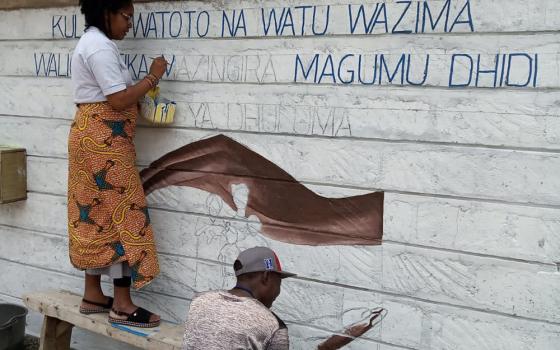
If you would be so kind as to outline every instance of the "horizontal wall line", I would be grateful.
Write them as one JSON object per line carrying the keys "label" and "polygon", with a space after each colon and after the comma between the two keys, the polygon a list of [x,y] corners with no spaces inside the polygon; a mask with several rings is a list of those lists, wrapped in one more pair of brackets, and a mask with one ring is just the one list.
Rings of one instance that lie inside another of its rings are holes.
{"label": "horizontal wall line", "polygon": [[[388,193],[419,196],[433,198],[465,200],[487,203],[511,205],[522,207],[542,208],[551,209],[560,209],[560,205],[530,202],[515,201],[507,200],[478,197],[471,197],[447,194],[425,193],[410,191],[406,191],[391,189],[387,189],[350,185],[343,185],[330,183],[311,181],[298,181],[304,185],[312,185],[346,189],[366,191],[374,192],[381,191]],[[51,156],[45,156],[30,154],[28,154],[28,158],[49,159],[67,160],[67,157]],[[137,163],[136,167],[146,168],[148,164]],[[52,192],[48,192],[37,191],[38,193],[57,194]]]}
{"label": "horizontal wall line", "polygon": [[460,250],[448,248],[437,247],[398,241],[392,240],[387,240],[383,239],[382,244],[392,244],[402,246],[412,247],[417,248],[428,250],[432,250],[444,252],[460,254],[474,256],[484,258],[500,260],[512,262],[516,263],[520,263],[532,265],[552,267],[556,268],[558,264],[554,263],[550,263],[534,260],[529,260],[523,259],[504,256],[500,256],[491,254],[486,254]]}
{"label": "horizontal wall line", "polygon": [[[323,285],[334,286],[358,291],[369,292],[401,299],[433,305],[448,307],[459,309],[472,311],[491,315],[505,317],[512,319],[521,320],[537,323],[542,323],[560,327],[560,322],[551,321],[522,316],[514,315],[498,311],[473,307],[445,302],[436,301],[387,291],[353,286],[334,282],[328,282],[316,279],[298,276],[296,279],[303,281],[311,282]],[[0,256],[0,261],[4,261],[40,270],[47,271],[57,274],[75,278],[81,278],[77,275],[68,273],[27,263],[24,263],[1,257]],[[149,293],[175,298],[188,301],[189,299],[182,297],[167,294],[150,290]],[[230,266],[227,264],[215,261],[215,263],[219,265]],[[107,282],[102,282],[107,285],[111,284]]]}
{"label": "horizontal wall line", "polygon": [[[502,261],[546,267],[558,268],[560,262],[553,263],[535,260],[531,260],[499,255],[480,253],[456,249],[439,247],[394,240],[382,239],[382,245],[390,244],[436,251],[458,254]],[[201,218],[218,219],[244,224],[249,223],[261,224],[257,221],[244,220],[239,218],[223,216],[215,216],[208,214],[164,208],[149,206],[149,210],[178,214],[185,214]],[[50,236],[65,237],[65,234],[38,229],[34,229],[12,225],[0,224],[0,227],[10,228],[43,234]],[[214,260],[196,257],[197,258],[174,253],[166,252],[160,252],[165,255],[185,258],[196,259],[208,262],[215,262]],[[58,197],[63,197],[65,196],[50,193],[30,192],[33,193]]]}
{"label": "horizontal wall line", "polygon": [[528,317],[515,315],[489,309],[485,309],[443,302],[426,299],[392,292],[381,290],[349,286],[341,283],[331,282],[327,283],[323,281],[305,277],[299,277],[300,280],[308,281],[326,285],[331,285],[351,289],[380,294],[403,299],[425,303],[434,305],[445,306],[460,309],[478,312],[488,314],[522,320],[539,323],[544,323],[556,326],[560,326],[560,322],[556,322]]}
{"label": "horizontal wall line", "polygon": [[[300,181],[301,184],[306,185],[311,185],[345,189],[365,191],[375,192],[380,191],[390,194],[398,194],[432,198],[449,199],[467,201],[474,201],[483,203],[500,204],[521,207],[539,208],[548,209],[560,209],[560,205],[529,202],[517,202],[513,201],[478,197],[469,197],[465,196],[418,192],[386,189],[351,185],[344,185],[311,181]],[[30,158],[67,160],[66,157],[51,156],[29,155],[26,156]],[[32,192],[63,196],[61,194],[43,191],[28,191]],[[136,164],[137,167],[146,168],[148,164]]]}
{"label": "horizontal wall line", "polygon": [[[442,90],[447,91],[451,90],[456,91],[461,91],[465,90],[472,91],[483,90],[481,91],[519,92],[524,92],[559,91],[560,87],[515,88],[513,87],[502,87],[498,88],[486,87],[461,87],[453,88],[444,86],[428,85],[419,86],[415,85],[394,85],[390,84],[382,85],[377,85],[373,87],[360,84],[322,84],[300,83],[291,82],[289,83],[270,83],[242,82],[244,83],[232,82],[194,81],[167,80],[165,79],[160,82],[171,83],[196,84],[229,84],[248,85],[262,87],[263,85],[280,86],[305,86],[312,87],[316,86],[348,88],[358,88],[384,90],[405,89],[410,90],[414,89],[421,90],[427,89],[434,90]],[[6,77],[9,77],[37,78],[34,76],[13,76],[10,75]],[[40,77],[43,78],[51,78],[68,79],[67,77]]]}
{"label": "horizontal wall line", "polygon": [[[326,104],[319,105],[294,103],[293,104],[273,103],[239,102],[241,104],[246,104],[250,105],[255,104],[266,106],[278,106],[276,105],[286,106],[318,108],[340,108],[363,111],[374,111],[415,112],[440,113],[447,113],[451,114],[458,113],[467,113],[472,115],[468,118],[484,118],[484,114],[493,114],[503,116],[525,117],[546,118],[560,118],[559,114],[553,113],[546,114],[538,113],[534,113],[530,114],[517,112],[499,111],[449,109],[417,108],[419,107],[409,108],[397,108],[388,106],[380,107],[373,106],[369,107],[363,107]],[[67,119],[71,120],[71,118],[47,117],[38,115],[16,114],[0,114],[0,116],[13,117],[22,117],[38,119]],[[225,102],[211,102],[200,100],[176,99],[175,102],[184,103],[200,103],[219,104]],[[165,82],[170,85],[189,84],[188,82],[170,81]],[[396,86],[391,89],[400,92],[404,89]],[[28,78],[24,77],[20,79],[35,79],[35,77]],[[174,94],[180,94],[180,92],[171,92]],[[64,97],[71,97],[70,94]],[[172,127],[172,124],[166,127]],[[238,102],[228,102],[231,103],[238,103]],[[211,129],[203,129],[206,130],[213,130]]]}
{"label": "horizontal wall line", "polygon": [[[262,103],[249,103],[241,102],[238,104],[248,104],[246,105],[256,104],[266,106],[278,106],[276,105],[286,106],[318,108],[341,108],[353,110],[368,111],[372,110],[375,111],[381,110],[382,111],[389,111],[400,112],[404,111],[409,112],[422,112],[445,113],[468,113],[473,115],[468,118],[484,118],[484,114],[494,114],[504,116],[527,117],[534,117],[536,118],[541,117],[560,118],[557,114],[532,114],[516,113],[501,111],[466,110],[456,109],[457,110],[441,109],[433,109],[427,108],[423,109],[419,108],[370,107],[343,106],[339,105],[331,105],[327,104],[323,105],[301,104]],[[196,101],[182,100],[175,100],[175,102],[186,103],[202,103],[217,104],[223,102],[208,102],[200,100]],[[5,116],[26,117],[26,115],[7,115]],[[29,117],[44,118],[46,117],[34,116]]]}
{"label": "horizontal wall line", "polygon": [[[162,82],[167,82],[171,81],[183,83],[196,84],[223,84],[255,86],[261,87],[264,86],[280,86],[284,87],[299,86],[309,86],[307,87],[317,86],[343,88],[348,88],[379,89],[385,87],[428,90],[445,90],[468,91],[474,91],[478,90],[485,91],[514,91],[518,92],[523,90],[537,92],[544,92],[548,91],[552,92],[556,92],[560,91],[560,86],[550,87],[523,88],[501,87],[497,88],[489,87],[458,87],[454,88],[450,87],[435,85],[424,85],[420,86],[402,85],[376,85],[375,87],[360,85],[362,84],[329,84],[323,83],[319,84],[287,82],[266,83],[246,82],[229,82],[225,81],[221,82],[196,80],[197,81],[167,80],[163,79]],[[69,77],[51,77],[27,75],[11,75],[0,75],[0,78],[4,77],[9,78],[33,78],[52,79],[56,78],[65,79],[69,79]]]}
{"label": "horizontal wall line", "polygon": [[[399,241],[382,239],[382,245],[387,243],[396,245],[407,246],[429,250],[433,250],[466,255],[499,260],[540,266],[557,267],[557,263],[550,263],[534,260],[529,260],[504,256],[500,256],[496,255],[479,253],[455,249],[423,245]],[[186,211],[174,210],[166,208],[162,208],[149,206],[150,210],[181,214],[186,214],[199,217],[210,218],[216,218],[241,223],[261,223],[257,221],[242,220],[244,219],[223,216],[214,216],[207,214]],[[176,254],[166,253],[169,255],[174,255]]]}
{"label": "horizontal wall line", "polygon": [[[387,139],[371,137],[336,136],[308,135],[293,134],[282,132],[275,133],[269,132],[257,132],[241,130],[217,129],[207,129],[191,127],[176,126],[171,129],[180,130],[218,132],[241,134],[245,134],[269,136],[285,136],[302,138],[307,139],[321,139],[336,140],[359,141],[366,141],[374,143],[412,144],[430,145],[463,148],[469,148],[490,149],[512,151],[526,151],[544,153],[560,153],[560,149],[537,147],[498,146],[497,145],[477,144],[453,142],[434,141],[401,139]],[[138,125],[139,128],[148,129],[160,129],[162,127],[146,125]]]}
{"label": "horizontal wall line", "polygon": [[[330,333],[333,335],[338,335],[354,339],[354,340],[359,339],[393,347],[396,347],[400,349],[411,350],[416,350],[418,349],[402,345],[398,345],[384,341],[380,339],[359,337],[354,337],[344,333],[340,332],[334,332],[325,328],[313,325],[311,326],[307,324],[299,322],[293,321],[286,321],[285,323],[289,325],[291,324],[315,329]],[[381,327],[381,323],[379,323],[372,329],[376,329],[376,327]]]}
{"label": "horizontal wall line", "polygon": [[[8,228],[27,232],[38,236],[49,237],[59,239],[63,239],[67,238],[67,234],[61,234],[47,231],[43,230],[39,230],[9,225],[4,224],[0,224],[0,228]],[[184,259],[209,263],[217,265],[226,266],[230,266],[231,264],[219,261],[206,258],[197,257],[193,257],[179,254],[166,252],[158,252],[158,256],[159,255]],[[20,262],[3,258],[15,263],[39,268],[40,266]],[[49,271],[52,269],[44,268]],[[73,276],[78,276],[73,274],[69,274]],[[189,298],[182,298],[187,300]],[[58,271],[57,269],[52,271]],[[75,269],[78,271],[80,269]],[[297,279],[299,277],[294,277]],[[2,259],[0,256],[0,260]]]}
{"label": "horizontal wall line", "polygon": [[[560,154],[560,148],[532,147],[504,146],[483,144],[442,141],[412,140],[414,139],[388,139],[373,137],[339,136],[308,135],[285,133],[287,132],[260,132],[241,130],[200,128],[181,126],[166,126],[165,129],[178,130],[240,134],[244,134],[260,136],[277,136],[292,137],[304,139],[334,140],[361,141],[376,143],[409,144],[414,144],[440,146],[460,148],[490,149],[494,150],[515,151]],[[0,117],[43,120],[54,120],[67,122],[71,125],[72,119],[68,118],[52,117],[28,116],[0,114]],[[142,129],[154,129],[161,130],[161,126],[143,125],[136,126]]]}
{"label": "horizontal wall line", "polygon": [[[514,315],[498,311],[467,306],[445,302],[436,301],[383,290],[372,289],[340,283],[320,280],[319,279],[297,276],[296,279],[304,281],[308,281],[325,285],[330,285],[353,290],[371,292],[410,300],[419,301],[431,304],[440,305],[486,313],[537,322],[543,322],[554,325],[560,326],[560,322],[556,322],[538,319],[529,317]],[[230,264],[224,262],[211,259],[195,257],[191,257],[178,254],[163,252],[158,252],[163,256],[174,257],[191,260],[204,262],[222,266],[230,266]],[[39,232],[47,236],[52,236],[57,238],[66,237],[55,233],[34,230],[7,225],[0,224],[0,227],[6,227],[21,230],[32,233]],[[478,254],[472,254],[466,253],[466,255],[474,255],[486,258],[494,258],[498,260],[512,260],[519,263],[532,263],[518,259],[505,259],[501,257],[489,256]],[[22,263],[8,259],[0,258],[0,260],[4,260],[23,265],[38,268],[42,268],[32,264]],[[153,292],[159,294],[189,300],[189,299],[166,294],[161,292]],[[54,270],[45,268],[45,270],[67,274],[73,276],[78,276]],[[554,266],[553,264],[535,263],[541,265]],[[455,252],[464,253],[460,251],[453,251]],[[421,248],[432,249],[426,247]],[[442,249],[434,249],[437,250],[444,250]]]}
{"label": "horizontal wall line", "polygon": [[[535,260],[530,260],[498,255],[478,253],[474,252],[455,249],[424,245],[394,240],[389,240],[383,239],[383,244],[389,243],[399,245],[439,251],[481,257],[520,263],[524,263],[534,265],[560,268],[560,262],[555,263],[551,263]],[[210,218],[216,218],[241,223],[261,223],[257,221],[244,220],[236,217],[218,216],[196,212],[177,210],[152,206],[148,206],[150,210],[160,211],[164,212],[180,214],[186,214],[199,217]],[[50,234],[57,234],[39,230],[32,230],[25,228],[16,226],[0,224],[1,226]],[[34,191],[29,191],[29,193],[33,193],[57,197],[66,197],[63,195],[54,193]],[[419,194],[407,193],[401,193],[404,195],[411,195],[416,196]],[[470,199],[454,198],[460,200],[468,200]],[[385,191],[386,193],[390,193],[389,191]]]}
{"label": "horizontal wall line", "polygon": [[[560,33],[556,30],[552,29],[548,30],[516,31],[486,31],[464,32],[433,32],[402,34],[404,33],[379,33],[369,34],[359,33],[355,34],[347,33],[333,33],[322,35],[287,35],[283,36],[275,35],[258,35],[236,36],[234,37],[228,36],[184,37],[179,36],[175,38],[169,37],[162,38],[146,37],[126,37],[121,41],[168,41],[172,42],[213,41],[233,41],[284,40],[319,40],[361,38],[398,38],[417,37],[438,39],[444,37],[452,38],[500,36],[526,36],[557,35]],[[46,42],[69,41],[77,42],[80,38],[70,38],[54,37],[45,35],[44,37],[28,38],[1,38],[0,43],[5,42],[15,42],[42,41]],[[244,7],[235,9],[253,10],[257,10],[261,8],[248,8]],[[80,15],[77,11],[76,14]],[[223,10],[229,10],[224,8]]]}
{"label": "horizontal wall line", "polygon": [[[517,202],[505,200],[491,199],[487,198],[475,197],[470,197],[453,195],[437,194],[414,192],[410,191],[388,190],[382,190],[386,193],[390,193],[423,197],[446,199],[462,200],[475,201],[484,203],[501,204],[522,207],[540,208],[549,209],[560,209],[560,205],[544,204],[540,203],[528,202]],[[350,189],[354,187],[346,186]]]}
{"label": "horizontal wall line", "polygon": [[[477,110],[460,110],[438,109],[402,108],[380,107],[361,107],[334,105],[324,104],[326,105],[298,104],[266,103],[239,102],[239,104],[270,106],[302,107],[313,108],[335,108],[364,111],[378,111],[407,112],[419,112],[448,114],[464,113],[473,114],[468,118],[484,118],[486,114],[493,114],[503,116],[542,118],[560,118],[557,114],[530,114]],[[73,120],[72,116],[68,118],[23,114],[6,114],[0,113],[0,117],[6,117],[23,118],[49,120]],[[199,100],[175,100],[175,102],[188,104],[189,103],[199,103],[218,104],[223,102],[210,102]],[[214,130],[216,129],[204,128],[200,128],[200,130]],[[172,128],[174,124],[170,124],[165,128]],[[231,102],[232,104],[238,102]],[[150,126],[149,124],[145,126]]]}
{"label": "horizontal wall line", "polygon": [[12,298],[20,300],[23,302],[21,297],[18,297],[3,293],[4,292],[0,292],[0,297],[3,296],[8,298]]}
{"label": "horizontal wall line", "polygon": [[[494,88],[490,87],[467,87],[453,88],[442,86],[434,86],[394,85],[389,84],[385,85],[377,85],[373,88],[377,90],[384,90],[388,91],[399,90],[410,90],[414,89],[421,90],[427,89],[449,91],[475,91],[480,90],[485,92],[490,91],[526,93],[555,92],[560,90],[560,86],[556,87],[523,88],[507,87]],[[372,87],[359,84],[329,84],[291,83],[268,83],[244,82],[240,83],[236,82],[198,81],[193,81],[171,80],[163,79],[164,84],[174,84],[197,85],[203,84],[214,85],[236,85],[234,84],[262,87],[263,85],[270,86],[282,86],[319,87],[326,87],[355,88],[373,89]],[[0,78],[4,77],[9,78],[36,79],[43,79],[64,80],[68,81],[71,77],[61,76],[51,76],[47,77],[43,76],[21,75],[4,75],[0,74]]]}

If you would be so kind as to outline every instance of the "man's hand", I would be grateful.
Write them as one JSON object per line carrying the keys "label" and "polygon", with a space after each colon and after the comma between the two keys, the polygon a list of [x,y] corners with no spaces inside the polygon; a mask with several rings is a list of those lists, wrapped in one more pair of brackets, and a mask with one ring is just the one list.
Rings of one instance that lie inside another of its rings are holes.
{"label": "man's hand", "polygon": [[331,350],[338,349],[348,344],[368,331],[374,326],[373,321],[383,314],[384,309],[380,308],[380,309],[373,311],[369,320],[369,322],[365,323],[358,324],[346,329],[344,333],[349,336],[339,335],[334,335],[329,338],[318,346],[318,350]]}

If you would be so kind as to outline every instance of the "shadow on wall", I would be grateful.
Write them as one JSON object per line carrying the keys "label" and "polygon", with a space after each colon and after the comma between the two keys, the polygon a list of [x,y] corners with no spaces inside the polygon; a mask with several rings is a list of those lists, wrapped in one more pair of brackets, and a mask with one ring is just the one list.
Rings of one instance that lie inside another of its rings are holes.
{"label": "shadow on wall", "polygon": [[194,187],[220,196],[233,210],[237,210],[231,186],[244,185],[250,190],[244,217],[255,215],[261,220],[263,234],[274,240],[301,245],[381,245],[383,230],[383,191],[343,198],[326,198],[311,191],[274,163],[232,139],[220,134],[213,137],[191,143],[167,154],[155,161],[140,173],[146,194],[158,189],[173,185]]}

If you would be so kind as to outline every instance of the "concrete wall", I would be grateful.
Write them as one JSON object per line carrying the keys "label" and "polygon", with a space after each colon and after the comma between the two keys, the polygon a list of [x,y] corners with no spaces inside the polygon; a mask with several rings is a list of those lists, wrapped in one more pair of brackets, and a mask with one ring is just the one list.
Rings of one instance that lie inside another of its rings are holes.
{"label": "concrete wall", "polygon": [[[383,245],[367,247],[304,247],[272,241],[259,234],[259,223],[239,216],[214,195],[188,188],[165,188],[148,196],[163,273],[137,299],[172,322],[184,322],[193,292],[228,286],[232,279],[228,265],[242,248],[266,244],[277,250],[287,270],[299,272],[300,278],[286,282],[274,309],[288,322],[295,349],[309,349],[323,338],[360,319],[366,309],[381,305],[390,312],[382,324],[351,345],[352,349],[525,349],[554,350],[560,343],[560,181],[560,83],[559,52],[560,2],[555,0],[441,1],[363,3],[326,1],[238,1],[166,2],[136,5],[136,31],[119,45],[134,77],[142,77],[152,55],[163,53],[172,64],[161,90],[178,103],[176,122],[171,128],[140,126],[136,141],[139,167],[144,167],[167,152],[191,142],[222,132],[271,160],[318,193],[329,196],[346,196],[378,190],[386,191]],[[70,266],[67,255],[66,220],[66,139],[73,116],[68,60],[83,26],[77,7],[0,11],[0,143],[28,148],[29,200],[0,207],[0,300],[16,301],[26,291],[55,287],[81,292],[83,274]],[[78,348],[91,348],[91,338],[79,332],[74,338]],[[268,25],[272,9],[285,21],[276,28]],[[35,314],[30,319],[30,331],[37,332],[40,321]]]}
{"label": "concrete wall", "polygon": [[[25,8],[47,8],[51,7],[74,6],[78,6],[79,0],[3,0],[0,4],[0,10],[9,10]],[[152,0],[135,0],[134,3],[149,2]]]}

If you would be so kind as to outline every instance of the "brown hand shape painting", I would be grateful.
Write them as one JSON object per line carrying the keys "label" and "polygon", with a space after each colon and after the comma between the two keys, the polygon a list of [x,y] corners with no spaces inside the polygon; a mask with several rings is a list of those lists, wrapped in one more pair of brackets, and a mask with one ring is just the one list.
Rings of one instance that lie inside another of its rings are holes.
{"label": "brown hand shape painting", "polygon": [[219,195],[233,210],[237,210],[232,193],[232,185],[244,184],[250,190],[245,214],[247,218],[253,214],[260,220],[262,233],[272,239],[293,244],[306,245],[376,245],[381,244],[383,229],[383,191],[343,198],[327,198],[314,193],[274,163],[232,139],[221,134],[210,138],[191,143],[167,154],[155,161],[141,173],[146,195],[157,189],[169,186],[189,186]]}
{"label": "brown hand shape painting", "polygon": [[[142,180],[146,195],[158,189],[170,186],[187,186],[197,188],[220,196],[232,209],[237,211],[233,193],[235,185],[245,185],[249,191],[245,214],[246,218],[254,214],[260,220],[262,233],[272,239],[293,244],[306,245],[381,245],[383,229],[383,192],[378,192],[343,198],[327,198],[314,193],[274,163],[232,139],[221,134],[213,137],[188,144],[163,156],[141,172]],[[373,327],[371,322],[356,325],[344,331],[344,335],[334,335],[320,345],[320,349],[337,349],[349,343]]]}

